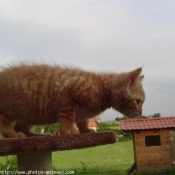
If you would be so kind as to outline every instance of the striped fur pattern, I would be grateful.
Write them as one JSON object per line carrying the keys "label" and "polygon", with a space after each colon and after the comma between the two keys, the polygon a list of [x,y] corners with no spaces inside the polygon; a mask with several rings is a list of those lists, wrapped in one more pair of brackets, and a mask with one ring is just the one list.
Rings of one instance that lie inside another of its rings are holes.
{"label": "striped fur pattern", "polygon": [[[145,99],[145,95],[141,83],[143,76],[140,76],[142,69],[141,67],[133,71],[119,74],[111,73],[96,73],[83,70],[77,68],[63,67],[56,65],[51,66],[42,64],[40,65],[32,64],[34,65],[19,64],[21,65],[3,68],[0,74],[0,131],[5,138],[16,138],[29,136],[33,136],[37,135],[29,130],[34,125],[46,125],[58,122],[60,125],[60,134],[74,134],[88,132],[92,132],[92,130],[88,128],[88,119],[99,114],[108,108],[113,108],[118,111],[129,117],[134,117],[140,115],[142,112],[142,105]],[[11,122],[16,122],[13,128]]]}

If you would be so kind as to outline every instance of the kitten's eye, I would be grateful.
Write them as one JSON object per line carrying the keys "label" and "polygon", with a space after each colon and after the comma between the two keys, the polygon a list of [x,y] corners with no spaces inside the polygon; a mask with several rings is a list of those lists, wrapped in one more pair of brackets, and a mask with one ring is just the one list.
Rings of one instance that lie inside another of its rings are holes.
{"label": "kitten's eye", "polygon": [[138,105],[139,105],[141,101],[140,99],[136,99],[137,106]]}

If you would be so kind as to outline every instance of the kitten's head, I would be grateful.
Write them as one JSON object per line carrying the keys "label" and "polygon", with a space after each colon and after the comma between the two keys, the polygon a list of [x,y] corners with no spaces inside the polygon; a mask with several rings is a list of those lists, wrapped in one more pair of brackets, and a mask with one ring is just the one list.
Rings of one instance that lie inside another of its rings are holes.
{"label": "kitten's head", "polygon": [[113,91],[113,108],[114,108],[126,116],[130,118],[136,117],[142,114],[142,106],[145,100],[145,95],[144,91],[142,87],[141,81],[143,80],[144,76],[140,76],[142,69],[143,68],[139,68],[135,70],[127,73],[125,73],[119,74],[118,90],[117,88],[116,91]]}

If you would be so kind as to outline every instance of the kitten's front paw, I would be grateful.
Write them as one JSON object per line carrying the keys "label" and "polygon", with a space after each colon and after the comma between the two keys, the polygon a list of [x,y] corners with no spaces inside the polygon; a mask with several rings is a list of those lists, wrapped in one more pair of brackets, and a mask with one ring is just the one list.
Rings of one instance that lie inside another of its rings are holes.
{"label": "kitten's front paw", "polygon": [[9,138],[25,138],[27,136],[23,133],[21,132],[17,132],[14,134],[9,135],[8,139]]}
{"label": "kitten's front paw", "polygon": [[70,128],[60,128],[60,134],[64,135],[75,134],[79,134],[79,130],[76,128],[72,128],[74,127]]}
{"label": "kitten's front paw", "polygon": [[25,138],[27,136],[23,133],[19,132],[17,134],[18,136],[16,137],[21,138]]}
{"label": "kitten's front paw", "polygon": [[83,133],[96,133],[96,131],[94,129],[88,128],[80,132]]}
{"label": "kitten's front paw", "polygon": [[26,136],[24,133],[20,132],[10,132],[7,134],[3,134],[3,137],[8,139],[9,137],[9,139],[12,138],[25,138]]}
{"label": "kitten's front paw", "polygon": [[89,127],[88,132],[93,133],[95,133],[98,132],[93,129],[90,129]]}

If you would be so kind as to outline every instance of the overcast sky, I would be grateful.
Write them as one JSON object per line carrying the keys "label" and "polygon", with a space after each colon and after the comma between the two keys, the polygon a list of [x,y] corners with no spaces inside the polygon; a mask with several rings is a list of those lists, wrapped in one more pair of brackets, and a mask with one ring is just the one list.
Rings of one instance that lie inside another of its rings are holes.
{"label": "overcast sky", "polygon": [[[175,116],[175,0],[164,0],[51,0],[5,0],[0,2],[0,65],[6,65],[10,63],[17,63],[18,61],[29,62],[36,62],[55,63],[77,66],[88,70],[97,71],[111,71],[115,72],[130,71],[139,67],[143,66],[143,73],[145,76],[143,83],[146,95],[146,100],[143,107],[143,115],[151,115],[159,112],[163,116]],[[115,111],[109,110],[101,115],[102,120],[112,120],[123,115]]]}

